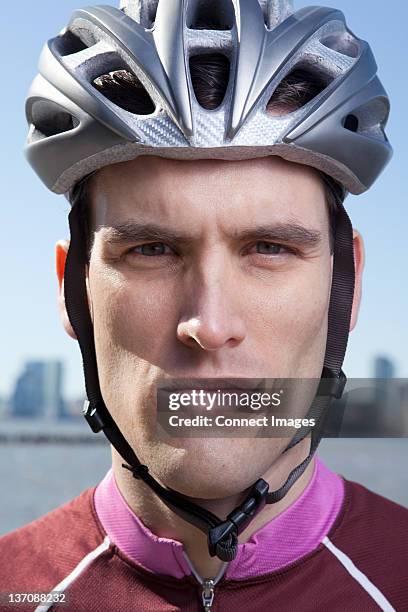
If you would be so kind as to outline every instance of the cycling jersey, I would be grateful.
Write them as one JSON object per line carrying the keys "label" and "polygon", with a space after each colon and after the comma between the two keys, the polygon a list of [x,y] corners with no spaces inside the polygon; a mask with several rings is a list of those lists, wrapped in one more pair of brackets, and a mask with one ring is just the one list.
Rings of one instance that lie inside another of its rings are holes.
{"label": "cycling jersey", "polygon": [[77,498],[30,524],[0,538],[0,593],[42,592],[58,591],[65,594],[65,603],[26,604],[17,610],[60,610],[80,612],[136,610],[153,612],[250,610],[256,612],[275,609],[283,611],[317,611],[408,610],[408,510],[332,472],[317,458],[313,476],[299,498],[275,518],[259,529],[244,543],[240,543],[237,558],[226,566],[213,582],[197,575],[180,542],[155,536],[127,505],[118,489],[111,470],[98,486],[86,490]]}
{"label": "cycling jersey", "polygon": [[[316,460],[312,478],[300,497],[288,508],[273,520],[253,534],[247,542],[239,545],[236,558],[228,564],[225,573],[226,578],[239,579],[257,576],[284,566],[300,558],[317,547],[320,542],[329,531],[337,515],[342,503],[344,491],[343,480],[336,474],[331,471],[320,461]],[[182,544],[172,539],[158,537],[151,533],[127,505],[119,491],[111,470],[97,487],[94,498],[97,515],[111,541],[115,542],[124,553],[136,562],[156,573],[164,573],[179,578],[191,573],[191,569],[186,560]]]}

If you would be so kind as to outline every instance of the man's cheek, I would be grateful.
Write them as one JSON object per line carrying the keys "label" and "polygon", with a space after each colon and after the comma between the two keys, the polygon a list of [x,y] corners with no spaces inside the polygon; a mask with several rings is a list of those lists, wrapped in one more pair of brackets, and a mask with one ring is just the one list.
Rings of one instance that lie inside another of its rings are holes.
{"label": "man's cheek", "polygon": [[255,296],[248,310],[248,316],[252,316],[253,322],[258,328],[267,330],[271,340],[283,336],[287,338],[292,336],[296,338],[300,331],[307,332],[309,325],[316,317],[320,319],[326,305],[326,295],[321,292],[316,284],[303,278],[296,277],[293,281],[273,287],[264,288]]}
{"label": "man's cheek", "polygon": [[253,304],[250,326],[255,335],[258,347],[268,358],[271,364],[280,371],[293,374],[293,370],[298,371],[303,362],[311,365],[313,361],[320,362],[320,354],[324,349],[326,336],[328,304],[328,292],[319,282],[318,277],[297,278],[295,282],[258,294],[258,299]]}
{"label": "man's cheek", "polygon": [[115,346],[146,360],[151,360],[154,354],[159,353],[157,346],[162,345],[163,336],[167,336],[169,326],[175,326],[175,309],[171,299],[158,290],[146,290],[146,285],[142,288],[132,288],[126,287],[107,297],[104,307],[99,310],[101,323],[106,335]]}

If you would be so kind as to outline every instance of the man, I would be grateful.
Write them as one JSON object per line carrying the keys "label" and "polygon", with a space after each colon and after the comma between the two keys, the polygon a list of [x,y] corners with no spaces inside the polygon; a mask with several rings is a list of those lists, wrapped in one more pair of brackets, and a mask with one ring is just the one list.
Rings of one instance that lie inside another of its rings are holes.
{"label": "man", "polygon": [[[347,29],[341,12],[317,7],[293,13],[289,2],[197,2],[140,0],[125,2],[121,11],[106,6],[75,12],[68,28],[46,46],[26,107],[31,127],[27,156],[48,187],[69,196],[71,241],[57,243],[60,308],[65,330],[81,344],[88,399],[84,413],[94,432],[102,429],[112,443],[112,469],[100,484],[54,512],[0,540],[2,556],[1,591],[38,593],[25,609],[114,610],[294,610],[408,610],[407,563],[407,510],[331,472],[314,456],[331,396],[339,397],[345,380],[341,368],[349,332],[357,323],[364,259],[362,237],[352,229],[342,203],[346,192],[361,193],[373,183],[391,155],[384,131],[389,105],[368,46]],[[310,404],[320,426],[303,429],[293,437],[159,437],[156,430],[156,395],[160,381],[199,380],[207,391],[239,381],[265,378],[326,380]]]}

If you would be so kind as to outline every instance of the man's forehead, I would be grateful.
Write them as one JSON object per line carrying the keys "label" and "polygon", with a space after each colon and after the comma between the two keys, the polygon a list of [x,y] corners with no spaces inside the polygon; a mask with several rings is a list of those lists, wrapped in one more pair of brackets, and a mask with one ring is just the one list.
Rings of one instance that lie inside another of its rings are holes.
{"label": "man's forehead", "polygon": [[275,155],[267,157],[239,160],[200,159],[196,160],[178,160],[146,155],[129,161],[110,165],[95,173],[92,180],[93,184],[97,184],[101,190],[108,192],[114,189],[123,188],[136,192],[148,188],[154,190],[155,185],[168,185],[181,190],[187,190],[190,185],[205,184],[210,180],[216,184],[217,188],[234,189],[235,184],[245,191],[258,189],[263,187],[275,190],[281,190],[285,187],[290,188],[294,181],[310,188],[321,188],[321,182],[315,169],[308,166],[287,161]]}
{"label": "man's forehead", "polygon": [[229,227],[228,231],[233,231],[234,224],[239,232],[243,223],[253,218],[256,224],[298,222],[306,218],[318,222],[324,212],[324,191],[320,180],[314,170],[274,158],[247,160],[240,162],[228,162],[217,160],[197,160],[190,162],[145,157],[108,168],[98,176],[94,177],[92,192],[92,204],[96,225],[112,225],[123,224],[137,216],[142,216],[145,223],[155,222],[160,219],[168,224],[176,220],[178,225],[215,221]]}

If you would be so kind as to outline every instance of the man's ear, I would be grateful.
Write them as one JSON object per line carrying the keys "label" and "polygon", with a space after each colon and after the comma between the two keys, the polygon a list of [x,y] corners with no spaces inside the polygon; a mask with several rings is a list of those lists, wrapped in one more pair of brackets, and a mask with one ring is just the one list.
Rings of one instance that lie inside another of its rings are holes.
{"label": "man's ear", "polygon": [[59,287],[58,296],[58,304],[61,321],[65,330],[70,337],[76,340],[77,338],[69,320],[68,315],[66,310],[64,290],[64,275],[65,265],[70,241],[66,240],[57,241],[55,255],[56,253],[56,269]]}
{"label": "man's ear", "polygon": [[364,244],[363,239],[359,231],[353,228],[353,245],[355,268],[355,286],[350,325],[350,331],[353,330],[357,322],[362,293],[362,278],[365,261]]}

